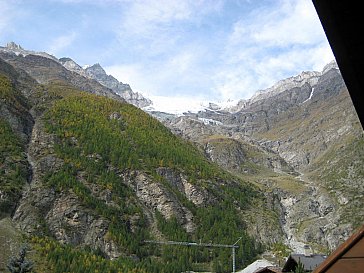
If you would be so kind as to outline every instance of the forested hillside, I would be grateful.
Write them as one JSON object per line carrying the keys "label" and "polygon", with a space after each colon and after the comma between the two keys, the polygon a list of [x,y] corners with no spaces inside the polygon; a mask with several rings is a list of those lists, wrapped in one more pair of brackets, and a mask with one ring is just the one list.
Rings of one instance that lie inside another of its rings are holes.
{"label": "forested hillside", "polygon": [[[2,218],[11,217],[25,241],[32,249],[30,256],[35,263],[35,269],[39,272],[177,272],[189,270],[211,270],[223,273],[232,268],[231,249],[173,246],[162,246],[144,243],[149,239],[231,244],[241,237],[239,244],[243,251],[237,251],[236,264],[238,269],[249,263],[263,249],[263,245],[248,235],[243,214],[257,204],[264,204],[264,197],[258,189],[225,171],[205,158],[200,150],[190,143],[174,135],[158,121],[134,106],[123,102],[81,91],[60,80],[37,86],[22,95],[22,78],[15,73],[5,73],[5,67],[12,69],[3,63],[1,81],[2,107],[10,109],[11,114],[5,115],[5,111],[1,111],[1,159],[2,169],[1,192],[9,197],[1,200]],[[26,137],[20,138],[17,128],[19,121],[29,116],[34,119],[34,123],[24,124],[22,131]]]}
{"label": "forested hillside", "polygon": [[[28,52],[24,55],[5,50],[0,52],[0,233],[0,271],[4,271],[9,258],[16,255],[22,244],[29,245],[27,258],[34,262],[34,271],[39,272],[173,272],[197,271],[228,272],[232,269],[232,248],[214,248],[216,244],[231,245],[240,238],[236,252],[236,269],[242,269],[266,250],[264,257],[284,259],[290,251],[302,252],[305,244],[310,244],[315,252],[328,253],[346,239],[363,221],[363,153],[363,132],[337,65],[333,62],[326,66],[322,72],[303,72],[297,76],[286,79],[229,109],[213,108],[180,116],[158,112],[148,113],[128,103],[112,90],[76,71],[70,70],[59,60],[46,54],[34,55]],[[193,242],[191,246],[158,244],[166,241]]]}

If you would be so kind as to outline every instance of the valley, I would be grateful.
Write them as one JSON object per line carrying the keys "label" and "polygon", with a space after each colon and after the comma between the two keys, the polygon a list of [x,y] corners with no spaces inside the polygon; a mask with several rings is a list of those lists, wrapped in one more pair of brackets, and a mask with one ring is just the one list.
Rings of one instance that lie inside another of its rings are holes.
{"label": "valley", "polygon": [[[155,245],[144,243],[149,240],[170,241],[189,241],[222,244],[231,244],[241,237],[237,254],[237,268],[242,268],[264,253],[272,253],[282,245],[294,252],[302,253],[304,244],[309,244],[316,253],[328,253],[349,237],[352,232],[363,223],[364,186],[364,146],[363,131],[336,62],[331,62],[320,72],[305,72],[281,81],[266,90],[259,91],[251,98],[226,107],[211,103],[202,111],[180,115],[146,110],[153,102],[106,73],[99,64],[83,68],[69,58],[58,59],[48,54],[24,50],[19,46],[11,43],[6,47],[0,47],[0,98],[1,150],[0,203],[1,209],[0,230],[18,245],[22,240],[32,247],[31,259],[35,261],[39,272],[119,272],[180,272],[188,270],[226,272],[231,268],[230,250],[217,250]],[[8,259],[14,252],[3,242],[2,260]]]}

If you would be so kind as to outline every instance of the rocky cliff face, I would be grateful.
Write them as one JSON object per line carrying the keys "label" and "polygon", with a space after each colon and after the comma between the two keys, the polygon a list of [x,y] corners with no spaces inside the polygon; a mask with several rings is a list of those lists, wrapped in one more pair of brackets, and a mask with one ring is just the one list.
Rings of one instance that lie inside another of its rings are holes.
{"label": "rocky cliff face", "polygon": [[45,52],[38,52],[24,49],[19,45],[13,42],[9,42],[5,47],[0,46],[0,51],[5,53],[14,54],[18,56],[22,56],[24,57],[28,55],[32,55],[41,56],[46,58],[51,59],[55,61],[58,61],[58,59],[52,55],[49,54]]}
{"label": "rocky cliff face", "polygon": [[62,64],[62,65],[68,69],[88,78],[95,80],[104,86],[111,89],[117,94],[128,102],[140,108],[142,108],[150,105],[152,102],[141,94],[137,92],[133,92],[130,86],[119,81],[111,75],[107,75],[105,71],[100,64],[96,64],[83,68],[71,59],[69,58],[62,58],[59,60]]}
{"label": "rocky cliff face", "polygon": [[114,241],[110,240],[106,235],[109,223],[108,220],[97,214],[82,204],[82,203],[72,190],[65,190],[60,192],[48,187],[45,177],[47,173],[56,172],[64,165],[64,161],[56,156],[54,152],[54,146],[58,140],[52,135],[50,135],[45,132],[42,116],[38,116],[33,127],[29,144],[28,153],[28,159],[31,166],[32,174],[32,179],[25,189],[22,197],[14,213],[13,218],[20,230],[29,234],[34,235],[42,236],[46,234],[51,234],[59,241],[66,244],[79,245],[83,245],[103,251],[109,258],[113,259],[119,257],[121,253]]}
{"label": "rocky cliff face", "polygon": [[121,83],[117,79],[110,75],[107,75],[105,71],[100,64],[95,64],[90,66],[85,69],[85,73],[91,78],[96,80],[105,86],[111,89],[122,97],[128,102],[140,108],[142,108],[151,105],[151,100],[147,99],[137,92],[133,92],[129,85]]}
{"label": "rocky cliff face", "polygon": [[89,77],[88,76],[85,70],[79,65],[70,58],[60,58],[59,61],[65,68],[71,71],[73,71],[85,77]]}
{"label": "rocky cliff face", "polygon": [[95,94],[104,96],[123,101],[122,98],[111,90],[105,87],[96,81],[84,77],[74,72],[68,70],[59,63],[59,62],[49,58],[38,55],[17,55],[12,52],[0,51],[0,57],[7,62],[19,70],[23,70],[40,84],[48,84],[54,82],[66,83],[75,86],[81,90]]}
{"label": "rocky cliff face", "polygon": [[[2,72],[0,79],[1,92],[0,93],[0,117],[1,129],[0,133],[1,137],[1,153],[0,162],[1,166],[0,181],[0,199],[1,217],[8,216],[12,214],[21,196],[22,190],[22,186],[32,179],[29,165],[26,154],[27,146],[34,121],[29,111],[29,105],[25,96],[34,83],[34,81],[24,75],[17,72],[13,67],[1,60],[0,61],[0,68]],[[22,95],[21,91],[23,86],[27,86]]]}
{"label": "rocky cliff face", "polygon": [[[200,144],[210,159],[231,172],[238,173],[262,186],[279,204],[276,208],[280,213],[281,225],[286,234],[286,241],[295,251],[302,251],[303,243],[334,248],[348,236],[363,220],[363,214],[355,208],[357,202],[363,203],[363,190],[356,186],[358,181],[364,181],[364,177],[356,168],[356,163],[348,163],[340,158],[352,153],[353,145],[362,150],[361,144],[363,132],[342,78],[335,62],[331,62],[320,72],[304,72],[297,76],[282,80],[270,88],[260,91],[249,100],[242,100],[235,106],[224,108],[215,105],[209,110],[174,118],[170,116],[162,120],[175,133]],[[344,177],[326,165],[335,162],[337,168],[341,169]],[[355,162],[363,162],[364,158],[356,153]],[[344,152],[334,152],[335,147],[340,146]],[[355,193],[349,189],[353,186],[360,190]],[[348,194],[352,201],[348,202]],[[352,180],[347,179],[352,174]],[[345,184],[346,190],[342,190]]]}

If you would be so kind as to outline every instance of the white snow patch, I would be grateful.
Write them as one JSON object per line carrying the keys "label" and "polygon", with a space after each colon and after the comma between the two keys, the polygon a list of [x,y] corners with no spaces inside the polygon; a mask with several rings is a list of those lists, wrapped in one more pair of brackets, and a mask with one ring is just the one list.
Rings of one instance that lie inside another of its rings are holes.
{"label": "white snow patch", "polygon": [[153,103],[149,106],[142,110],[149,111],[158,111],[178,115],[182,115],[187,112],[195,113],[206,110],[208,107],[208,103],[206,103],[206,100],[193,98],[189,97],[176,97],[154,96],[149,96],[149,97]]}
{"label": "white snow patch", "polygon": [[54,56],[45,52],[39,52],[28,50],[23,49],[21,46],[16,44],[12,42],[9,42],[6,47],[1,47],[0,45],[0,51],[11,53],[15,54],[16,56],[20,56],[24,57],[28,55],[34,55],[41,56],[46,58],[51,59],[57,62],[59,62],[59,60]]}
{"label": "white snow patch", "polygon": [[201,121],[206,125],[222,125],[223,123],[219,121],[212,119],[203,118],[199,118],[197,119]]}
{"label": "white snow patch", "polygon": [[219,102],[215,103],[221,107],[221,109],[229,108],[235,106],[239,103],[240,100],[236,100],[228,99],[227,101]]}
{"label": "white snow patch", "polygon": [[[225,101],[213,102],[205,98],[185,97],[173,97],[150,95],[146,95],[153,103],[153,104],[142,109],[145,111],[158,111],[176,115],[182,115],[185,113],[197,113],[200,111],[211,111],[220,114],[218,111],[223,110],[228,111],[229,108],[234,107],[238,104],[239,100],[229,100]],[[221,124],[219,121],[213,120],[207,120],[199,119],[206,124],[213,123],[214,125]]]}
{"label": "white snow patch", "polygon": [[23,55],[23,54],[19,52],[14,51],[15,55],[17,56],[21,55],[20,56],[26,57],[24,56]]}
{"label": "white snow patch", "polygon": [[306,99],[303,103],[302,101],[302,104],[310,100],[311,100],[312,97],[314,92],[314,88],[313,86],[309,97],[310,98]]}

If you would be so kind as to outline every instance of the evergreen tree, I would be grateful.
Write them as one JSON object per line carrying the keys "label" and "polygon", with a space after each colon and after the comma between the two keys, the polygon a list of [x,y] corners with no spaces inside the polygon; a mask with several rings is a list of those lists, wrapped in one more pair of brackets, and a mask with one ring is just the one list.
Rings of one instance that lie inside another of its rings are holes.
{"label": "evergreen tree", "polygon": [[303,265],[301,261],[299,259],[299,261],[296,268],[295,269],[294,273],[304,273],[306,272]]}
{"label": "evergreen tree", "polygon": [[31,272],[33,267],[33,262],[30,261],[25,258],[27,248],[26,246],[22,246],[19,252],[19,253],[18,257],[11,257],[7,266],[8,270],[12,273],[24,273]]}

